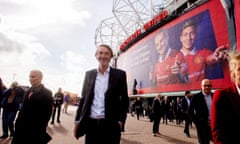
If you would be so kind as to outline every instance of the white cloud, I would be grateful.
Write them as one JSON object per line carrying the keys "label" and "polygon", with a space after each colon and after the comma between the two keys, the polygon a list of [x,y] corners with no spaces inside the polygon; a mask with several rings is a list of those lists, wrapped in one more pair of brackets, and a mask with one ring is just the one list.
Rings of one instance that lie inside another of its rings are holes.
{"label": "white cloud", "polygon": [[[37,66],[36,60],[40,57],[45,57],[50,56],[50,54],[48,50],[32,36],[27,35],[20,33],[8,31],[4,31],[6,32],[0,32],[0,62],[1,72],[0,74],[5,76],[5,78],[7,85],[14,79],[19,81],[25,84],[28,84],[26,73],[28,74],[29,70],[34,67],[38,67]],[[13,77],[14,74],[14,78]]]}
{"label": "white cloud", "polygon": [[69,23],[74,24],[85,25],[85,20],[91,18],[91,14],[87,11],[78,11],[75,9],[73,9],[73,0],[20,0],[22,1],[16,0],[12,0],[11,3],[15,5],[18,5],[19,9],[16,11],[17,15],[9,14],[11,15],[6,16],[6,17],[2,15],[2,17],[1,24],[5,27],[9,29],[13,28],[16,29],[27,29],[43,25],[62,23]]}
{"label": "white cloud", "polygon": [[62,65],[64,65],[68,71],[74,71],[83,70],[81,69],[83,68],[79,67],[85,63],[87,63],[86,56],[85,58],[82,54],[78,54],[71,51],[67,51],[61,58],[62,61]]}
{"label": "white cloud", "polygon": [[[8,86],[13,80],[17,80],[20,84],[29,85],[28,78],[29,71],[32,69],[39,69],[43,71],[44,75],[43,83],[49,88],[54,91],[61,86],[65,90],[80,93],[84,74],[88,69],[96,66],[96,61],[94,57],[94,30],[102,18],[110,17],[105,14],[111,14],[111,11],[102,11],[102,8],[110,7],[111,2],[105,1],[73,0],[0,0],[0,76]],[[93,5],[97,5],[98,7],[93,7]]]}

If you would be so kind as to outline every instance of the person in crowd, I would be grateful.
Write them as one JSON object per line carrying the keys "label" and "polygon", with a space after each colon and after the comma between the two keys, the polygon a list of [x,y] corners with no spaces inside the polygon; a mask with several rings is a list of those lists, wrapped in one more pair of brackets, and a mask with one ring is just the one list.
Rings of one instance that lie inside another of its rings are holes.
{"label": "person in crowd", "polygon": [[136,110],[135,106],[136,100],[135,98],[134,100],[132,100],[130,107],[131,116],[134,117],[136,113],[135,109]]}
{"label": "person in crowd", "polygon": [[155,98],[152,105],[152,114],[153,118],[152,116],[153,122],[153,129],[152,127],[153,136],[161,135],[160,134],[159,129],[161,117],[162,116],[161,101],[161,96],[159,93]]}
{"label": "person in crowd", "polygon": [[211,123],[212,135],[214,144],[225,144],[238,143],[239,141],[239,135],[238,131],[240,128],[240,122],[239,124],[240,118],[240,87],[239,89],[240,83],[240,53],[238,52],[232,53],[234,52],[230,52],[229,55],[229,67],[232,84],[227,88],[216,90],[213,97],[212,104],[211,119]]}
{"label": "person in crowd", "polygon": [[211,92],[212,86],[212,82],[208,79],[203,79],[201,82],[201,92],[198,93],[193,95],[190,103],[189,112],[191,118],[196,127],[198,140],[199,144],[209,144],[212,139],[211,132],[210,124],[211,118],[211,113],[212,101],[213,93]]}
{"label": "person in crowd", "polygon": [[142,117],[143,115],[143,106],[142,101],[140,96],[138,96],[135,102],[135,103],[134,107],[135,105],[135,110],[137,118],[138,121],[141,115]]}
{"label": "person in crowd", "polygon": [[3,97],[2,96],[3,90],[4,92],[3,87],[3,83],[1,77],[0,80],[0,103]]}
{"label": "person in crowd", "polygon": [[196,82],[200,81],[205,78],[206,78],[206,74],[205,69],[206,71],[206,65],[210,65],[222,62],[227,59],[227,54],[223,51],[227,48],[224,45],[217,47],[214,52],[207,48],[197,49],[196,45],[195,47],[195,43],[197,36],[197,25],[194,21],[190,20],[185,22],[182,28],[180,36],[180,41],[182,45],[177,57],[184,57],[180,59],[184,59],[185,63],[183,64],[187,64],[187,66],[183,65],[177,66],[176,65],[172,67],[172,71],[175,73],[184,73],[189,82]]}
{"label": "person in crowd", "polygon": [[21,106],[22,101],[24,94],[24,90],[20,87],[18,86],[18,82],[14,81],[11,85],[10,88],[3,92],[3,95],[2,93],[3,98],[0,104],[3,109],[2,116],[2,126],[3,134],[0,138],[4,139],[7,138],[8,138],[9,134],[8,132],[10,131],[10,136],[11,138],[14,134],[14,121],[17,113]]}
{"label": "person in crowd", "polygon": [[169,122],[174,122],[174,102],[172,99],[169,103],[169,114],[168,119],[169,117]]}
{"label": "person in crowd", "polygon": [[133,95],[135,95],[137,94],[137,80],[135,78],[133,81],[133,93],[132,91]]}
{"label": "person in crowd", "polygon": [[182,115],[182,102],[180,97],[178,97],[177,96],[176,101],[174,104],[174,110],[175,114],[176,124],[179,125],[182,123],[182,118],[183,120]]}
{"label": "person in crowd", "polygon": [[161,102],[162,111],[163,123],[168,124],[169,112],[170,107],[170,103],[168,99],[168,96],[164,96],[164,98]]}
{"label": "person in crowd", "polygon": [[184,75],[184,74],[177,73],[172,71],[171,67],[175,65],[177,66],[181,64],[183,66],[185,62],[184,61],[183,56],[179,57],[181,56],[176,57],[178,53],[178,51],[174,49],[170,48],[169,43],[169,36],[167,32],[167,30],[163,29],[156,35],[155,39],[155,43],[156,49],[159,55],[157,63],[156,63],[152,75],[152,72],[150,72],[150,77],[151,83],[155,83],[156,86],[158,86],[162,84],[169,84],[178,83],[182,83],[186,81]]}
{"label": "person in crowd", "polygon": [[182,100],[182,107],[183,115],[185,122],[184,132],[186,135],[186,136],[190,138],[191,137],[189,131],[189,127],[191,120],[189,114],[189,110],[191,99],[191,93],[188,89],[186,92],[185,90],[185,96]]}
{"label": "person in crowd", "polygon": [[64,113],[68,113],[68,107],[70,103],[71,100],[70,93],[67,92],[65,96],[64,97],[64,104],[63,111]]}
{"label": "person in crowd", "polygon": [[55,92],[54,98],[54,102],[52,115],[52,119],[51,124],[54,124],[56,111],[57,111],[57,123],[60,123],[60,117],[62,105],[63,103],[64,95],[62,91],[62,88],[59,88],[57,92],[56,94]]}
{"label": "person in crowd", "polygon": [[86,72],[82,90],[81,99],[76,113],[74,131],[74,135],[77,139],[85,134],[85,143],[88,144],[104,143],[115,144],[119,144],[120,142],[122,128],[123,128],[127,115],[129,104],[128,92],[127,87],[126,72],[122,70],[111,67],[109,64],[113,56],[113,52],[110,46],[103,44],[97,46],[95,56],[99,64],[97,69],[94,69]]}
{"label": "person in crowd", "polygon": [[47,127],[51,116],[53,103],[53,99],[52,92],[48,89],[42,84],[43,75],[41,71],[39,70],[31,70],[30,72],[29,79],[31,86],[26,92],[23,100],[23,104],[21,109],[19,113],[18,114],[15,125],[15,133],[12,140],[12,144],[46,144],[51,140],[51,136],[47,133]]}
{"label": "person in crowd", "polygon": [[[3,92],[6,88],[1,78],[0,79],[0,102],[1,104],[1,102],[3,98],[2,94]],[[0,115],[1,115],[1,108],[2,108],[0,104]]]}

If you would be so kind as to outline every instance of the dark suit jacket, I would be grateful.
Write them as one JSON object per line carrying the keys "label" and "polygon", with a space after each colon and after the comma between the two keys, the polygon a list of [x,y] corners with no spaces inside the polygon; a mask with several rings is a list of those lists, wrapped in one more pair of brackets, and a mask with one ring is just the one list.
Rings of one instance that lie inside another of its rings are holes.
{"label": "dark suit jacket", "polygon": [[[193,122],[197,125],[200,123],[203,124],[208,124],[208,119],[209,113],[206,102],[205,103],[205,99],[204,96],[202,92],[198,93],[192,96],[190,105],[189,110],[189,114]],[[213,95],[212,92],[211,95]]]}
{"label": "dark suit jacket", "polygon": [[228,88],[220,90],[215,91],[214,93],[212,105],[211,119],[212,137],[213,135],[214,144],[225,144],[238,143],[239,141],[239,135],[238,131],[240,130],[240,95],[239,95],[237,90],[235,84],[232,84],[232,86]]}
{"label": "dark suit jacket", "polygon": [[161,101],[155,98],[153,102],[152,109],[153,114],[154,112],[154,117],[156,118],[160,118],[162,116],[162,112]]}
{"label": "dark suit jacket", "polygon": [[[105,94],[105,119],[112,121],[120,121],[124,123],[126,119],[129,104],[128,91],[127,89],[126,74],[124,71],[118,69],[110,68],[110,70],[108,88]],[[80,131],[78,136],[81,136],[85,134],[84,128],[86,120],[90,115],[90,111],[94,96],[94,90],[95,82],[97,74],[97,69],[95,69],[86,72],[85,79],[83,85],[82,93],[79,105],[76,114],[75,122],[79,122],[79,127]]]}
{"label": "dark suit jacket", "polygon": [[22,143],[31,144],[46,144],[47,142],[50,138],[46,132],[46,129],[48,125],[48,122],[50,118],[52,112],[53,100],[52,93],[51,91],[47,89],[42,85],[39,91],[35,92],[34,91],[29,100],[28,96],[31,90],[27,90],[25,97],[24,96],[23,106],[17,118],[15,128],[15,135],[13,139],[13,144],[24,144]]}
{"label": "dark suit jacket", "polygon": [[[189,108],[187,100],[185,96],[182,98],[182,109],[184,113],[188,113]],[[191,101],[191,97],[189,100]]]}

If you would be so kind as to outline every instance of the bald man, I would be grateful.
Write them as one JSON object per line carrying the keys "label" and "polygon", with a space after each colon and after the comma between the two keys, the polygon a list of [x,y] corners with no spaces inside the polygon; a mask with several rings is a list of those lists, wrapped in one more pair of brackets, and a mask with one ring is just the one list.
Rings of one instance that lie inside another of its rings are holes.
{"label": "bald man", "polygon": [[193,95],[190,103],[189,112],[190,116],[192,119],[196,127],[198,139],[199,144],[209,144],[212,139],[210,125],[210,121],[211,115],[210,117],[212,104],[213,93],[211,92],[212,86],[212,82],[208,79],[203,79],[201,82],[201,92],[197,93],[198,94]]}
{"label": "bald man", "polygon": [[43,75],[41,71],[39,70],[34,70],[30,71],[29,79],[31,86],[29,90],[27,91],[23,101],[23,106],[17,118],[15,128],[15,134],[12,141],[12,144],[46,144],[51,140],[51,136],[48,135],[46,131],[50,117],[51,117],[53,102],[52,92],[46,88],[44,86],[42,83]]}

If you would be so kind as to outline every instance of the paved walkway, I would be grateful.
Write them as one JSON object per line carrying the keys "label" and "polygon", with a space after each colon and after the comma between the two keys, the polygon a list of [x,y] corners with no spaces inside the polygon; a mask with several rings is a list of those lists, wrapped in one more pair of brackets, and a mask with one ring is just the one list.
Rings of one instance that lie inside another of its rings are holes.
{"label": "paved walkway", "polygon": [[[187,138],[183,132],[184,126],[183,124],[179,126],[175,125],[175,123],[169,122],[169,124],[167,125],[161,123],[160,126],[160,131],[161,135],[156,137],[152,136],[152,124],[147,117],[142,118],[141,116],[139,121],[137,118],[129,115],[126,123],[125,130],[122,134],[121,144],[197,144],[197,140],[196,131],[194,125],[193,126],[190,130],[191,138]],[[75,106],[71,106],[69,109],[69,113],[67,114],[62,113],[61,118],[61,122],[60,124],[56,123],[52,126],[49,122],[48,131],[50,135],[51,135],[53,139],[51,140],[49,144],[83,144],[84,140],[84,137],[77,140],[73,137],[73,132],[72,134],[73,127],[76,108]],[[11,142],[11,138],[6,138],[8,139],[0,139],[0,144],[10,144]],[[1,124],[0,127],[0,135],[3,135],[2,134]],[[0,125],[2,122],[0,117]]]}

